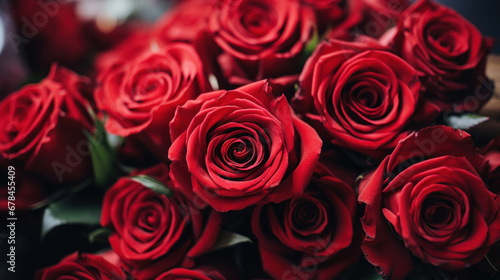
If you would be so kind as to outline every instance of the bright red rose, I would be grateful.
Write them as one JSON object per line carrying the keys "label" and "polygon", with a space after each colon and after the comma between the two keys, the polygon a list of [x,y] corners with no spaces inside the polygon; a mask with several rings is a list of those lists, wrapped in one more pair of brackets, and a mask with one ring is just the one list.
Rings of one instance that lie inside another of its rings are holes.
{"label": "bright red rose", "polygon": [[402,14],[401,19],[395,30],[390,31],[394,36],[391,43],[394,52],[416,68],[422,83],[422,91],[426,97],[430,99],[444,109],[453,109],[457,111],[478,111],[481,107],[493,94],[492,86],[485,76],[485,65],[487,56],[493,44],[493,40],[482,36],[480,32],[469,22],[453,10],[428,0],[422,0],[415,3]]}
{"label": "bright red rose", "polygon": [[[211,249],[217,239],[220,228],[220,217],[214,210],[201,211],[193,207],[190,202],[175,194],[171,197],[155,192],[132,177],[125,177],[117,181],[107,192],[104,198],[101,223],[105,227],[111,228],[113,232],[109,239],[111,246],[121,259],[128,271],[139,279],[152,279],[168,269],[178,265],[193,266],[193,259],[202,255]],[[170,188],[171,183],[168,177],[168,168],[164,165],[159,165],[132,175],[137,176],[150,176]]]}
{"label": "bright red rose", "polygon": [[500,239],[500,197],[489,191],[479,175],[482,158],[475,148],[470,136],[466,132],[443,126],[435,126],[413,133],[400,142],[392,154],[386,157],[378,168],[363,179],[359,187],[359,201],[366,205],[365,214],[361,220],[366,236],[362,245],[362,249],[368,261],[378,268],[379,272],[386,278],[403,279],[412,269],[412,255],[427,263],[449,270],[460,270],[478,263],[488,251],[491,245]]}
{"label": "bright red rose", "polygon": [[117,280],[134,279],[125,274],[122,269],[108,262],[102,257],[84,253],[81,254],[75,253],[66,257],[57,264],[53,266],[44,269],[38,272],[36,279],[41,280],[73,279],[78,280]]}
{"label": "bright red rose", "polygon": [[419,83],[414,68],[397,56],[385,50],[374,42],[367,39],[362,42],[347,42],[332,40],[321,43],[307,62],[299,78],[300,88],[295,97],[293,104],[297,111],[302,113],[319,131],[324,131],[325,138],[338,145],[378,158],[384,156],[392,150],[398,142],[409,133],[409,126],[417,122],[427,122],[432,120],[438,115],[438,109],[430,103],[419,102]]}
{"label": "bright red rose", "polygon": [[[216,55],[215,67],[219,67],[222,72],[223,80],[232,85],[242,85],[264,79],[270,79],[270,82],[282,86],[292,86],[296,81],[302,65],[301,61],[304,48],[314,35],[315,29],[315,18],[314,11],[309,7],[301,5],[298,0],[240,0],[236,1],[224,0],[219,3],[216,11],[212,13],[209,23],[211,41],[214,41],[220,51],[213,51],[212,56]],[[283,92],[276,92],[279,96]]]}
{"label": "bright red rose", "polygon": [[320,154],[322,143],[315,131],[293,114],[284,96],[277,98],[273,97],[272,90],[266,81],[259,81],[231,91],[216,91],[204,94],[178,108],[170,126],[172,145],[169,151],[169,157],[173,162],[171,166],[171,175],[177,188],[202,208],[208,204],[218,211],[225,211],[242,209],[250,205],[282,201],[302,192],[307,185]]}
{"label": "bright red rose", "polygon": [[174,280],[181,279],[202,280],[226,280],[226,278],[216,271],[193,270],[182,268],[176,268],[168,271],[162,274],[154,280]]}
{"label": "bright red rose", "polygon": [[253,230],[258,240],[264,270],[275,279],[333,279],[348,267],[356,262],[362,254],[359,248],[361,241],[360,229],[356,213],[357,201],[353,188],[333,175],[328,167],[319,163],[312,179],[304,193],[277,204],[258,205],[253,212],[252,225]]}
{"label": "bright red rose", "polygon": [[20,90],[11,94],[0,103],[0,112],[5,124],[0,130],[0,155],[15,165],[36,173],[54,182],[65,183],[77,181],[88,177],[91,172],[91,163],[89,146],[83,131],[92,131],[91,119],[87,111],[89,104],[82,94],[86,89],[90,81],[68,70],[54,65],[48,77],[37,84],[27,85]]}
{"label": "bright red rose", "polygon": [[135,135],[156,155],[161,159],[166,159],[168,148],[170,144],[170,138],[165,127],[173,117],[176,107],[197,96],[201,93],[209,90],[208,84],[204,74],[203,65],[196,51],[189,45],[182,43],[174,43],[157,48],[152,47],[134,56],[127,62],[117,64],[98,78],[99,84],[95,92],[95,97],[98,108],[104,111],[107,115],[105,129],[111,133],[125,137]]}

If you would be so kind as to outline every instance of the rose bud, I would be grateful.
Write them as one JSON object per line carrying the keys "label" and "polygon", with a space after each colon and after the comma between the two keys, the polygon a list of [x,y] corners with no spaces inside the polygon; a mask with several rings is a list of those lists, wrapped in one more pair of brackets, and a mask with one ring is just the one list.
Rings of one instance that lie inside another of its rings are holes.
{"label": "rose bud", "polygon": [[360,183],[358,200],[366,206],[365,213],[361,220],[366,236],[361,247],[367,260],[375,266],[384,278],[403,279],[413,270],[412,256],[432,265],[447,270],[461,270],[477,263],[483,258],[493,244],[500,239],[500,196],[490,192],[479,174],[483,159],[474,146],[470,135],[463,131],[444,126],[433,126],[411,134],[401,141],[391,155],[387,156],[376,170],[368,174]]}
{"label": "rose bud", "polygon": [[126,275],[121,268],[110,263],[100,256],[84,253],[81,254],[75,253],[68,256],[61,260],[58,264],[44,269],[38,272],[36,278],[38,280],[51,280],[64,279],[87,280],[98,280],[135,279]]}
{"label": "rose bud", "polygon": [[403,13],[395,30],[390,30],[387,36],[393,39],[386,39],[392,47],[393,51],[414,67],[415,67],[422,83],[422,92],[426,98],[430,99],[445,110],[452,109],[458,112],[466,111],[471,112],[478,111],[489,99],[493,93],[491,82],[485,76],[486,59],[494,42],[492,39],[486,38],[469,22],[453,10],[428,0],[420,0],[414,4]]}
{"label": "rose bud", "polygon": [[90,150],[84,131],[93,131],[91,118],[88,113],[89,103],[82,95],[88,88],[90,81],[66,69],[53,65],[50,74],[43,80],[37,84],[27,85],[20,90],[11,94],[0,102],[0,111],[5,124],[0,130],[0,155],[15,165],[24,167],[28,171],[35,172],[53,182],[62,183],[70,183],[87,178],[91,173],[91,165]]}
{"label": "rose bud", "polygon": [[139,138],[153,154],[157,155],[159,159],[166,160],[170,139],[168,132],[165,128],[172,118],[176,107],[210,89],[203,71],[203,64],[195,50],[189,45],[182,43],[173,43],[157,48],[152,46],[134,56],[125,63],[117,63],[110,69],[106,70],[98,78],[99,85],[95,91],[95,98],[98,108],[108,115],[104,126],[108,132],[125,137],[131,136]]}
{"label": "rose bud", "polygon": [[[131,177],[125,177],[118,180],[105,194],[101,219],[101,224],[105,227],[112,229],[112,234],[109,238],[110,245],[120,258],[127,270],[138,279],[153,279],[163,272],[178,265],[190,267],[194,264],[194,258],[199,257],[211,249],[217,239],[221,222],[219,214],[212,210],[202,211],[195,208],[181,196],[174,194],[170,197],[156,192]],[[158,165],[132,175],[137,176],[149,176],[170,188],[172,183],[168,177],[169,171],[165,165]]]}
{"label": "rose bud", "polygon": [[271,88],[266,81],[259,81],[231,91],[217,91],[206,93],[178,108],[170,126],[172,145],[169,151],[169,159],[173,162],[171,166],[171,176],[176,188],[201,208],[208,204],[218,211],[240,210],[251,205],[273,202],[277,203],[303,192],[312,174],[321,152],[322,143],[315,130],[295,116],[284,97],[274,98]]}
{"label": "rose bud", "polygon": [[304,193],[277,204],[258,205],[253,212],[252,225],[253,231],[257,238],[263,265],[266,272],[275,279],[316,279],[320,280],[333,279],[358,260],[360,256],[361,230],[356,213],[357,201],[353,188],[333,175],[329,167],[320,163],[317,167],[312,179]]}
{"label": "rose bud", "polygon": [[334,144],[377,158],[385,156],[395,147],[397,143],[407,135],[412,125],[431,122],[439,113],[438,108],[431,103],[419,100],[419,92],[420,84],[417,78],[415,69],[399,57],[389,52],[372,40],[365,38],[363,42],[348,42],[333,40],[322,42],[308,60],[299,79],[300,87],[293,101],[294,108],[319,131],[323,138]]}

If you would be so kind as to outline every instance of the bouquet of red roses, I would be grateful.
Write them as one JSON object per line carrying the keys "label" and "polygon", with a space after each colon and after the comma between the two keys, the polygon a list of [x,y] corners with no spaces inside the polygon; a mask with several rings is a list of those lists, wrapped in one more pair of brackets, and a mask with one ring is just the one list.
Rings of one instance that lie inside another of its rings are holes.
{"label": "bouquet of red roses", "polygon": [[[419,0],[412,4],[404,0],[178,0],[159,19],[149,24],[112,17],[81,18],[82,2],[22,0],[11,4],[12,20],[21,32],[8,34],[12,46],[25,52],[32,72],[46,77],[16,90],[5,91],[0,102],[0,164],[8,177],[3,183],[1,212],[6,216],[4,274],[11,279],[197,279],[201,280],[266,279],[494,279],[500,268],[500,138],[494,129],[486,133],[478,128],[488,123],[488,118],[477,114],[494,94],[493,82],[485,76],[487,57],[494,43],[455,11],[429,0]],[[30,73],[26,65],[17,61],[6,66],[24,68],[14,73]],[[0,85],[19,81],[3,75]]]}

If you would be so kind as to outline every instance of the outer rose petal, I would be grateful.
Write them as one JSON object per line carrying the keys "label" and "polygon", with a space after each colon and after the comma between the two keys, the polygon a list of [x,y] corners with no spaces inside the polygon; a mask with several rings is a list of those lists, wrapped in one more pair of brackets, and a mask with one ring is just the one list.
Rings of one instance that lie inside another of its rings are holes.
{"label": "outer rose petal", "polygon": [[[384,171],[390,156],[387,156],[375,172],[365,177],[359,187],[359,194],[358,201],[366,204],[365,213],[361,220],[366,236],[362,244],[362,249],[367,260],[376,267],[376,268],[383,277],[389,279],[403,279],[412,271],[413,267],[410,255],[402,242],[395,237],[387,222],[383,218],[381,214],[382,208],[382,198]],[[398,258],[388,258],[387,255],[396,256]]]}

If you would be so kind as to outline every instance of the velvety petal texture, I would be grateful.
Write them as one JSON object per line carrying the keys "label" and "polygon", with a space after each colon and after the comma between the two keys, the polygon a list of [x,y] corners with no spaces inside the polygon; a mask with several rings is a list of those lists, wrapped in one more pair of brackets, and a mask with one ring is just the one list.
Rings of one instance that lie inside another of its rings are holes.
{"label": "velvety petal texture", "polygon": [[[176,195],[170,197],[156,192],[144,186],[133,178],[125,177],[116,182],[107,192],[104,198],[101,220],[102,225],[113,230],[113,234],[108,238],[111,246],[131,273],[139,279],[153,279],[164,271],[177,265],[181,265],[189,267],[193,265],[193,259],[209,251],[217,239],[220,228],[220,217],[216,212],[211,210],[203,211],[193,208],[191,203]],[[159,165],[135,174],[137,176],[149,176],[170,187],[171,183],[168,178],[169,169],[164,165]]]}
{"label": "velvety petal texture", "polygon": [[98,108],[107,114],[105,129],[111,133],[122,136],[137,135],[150,150],[161,159],[166,160],[170,138],[163,126],[172,119],[176,107],[197,96],[209,88],[204,72],[202,62],[199,56],[192,46],[182,43],[174,43],[160,46],[152,42],[149,48],[137,53],[125,63],[114,64],[110,69],[103,70],[98,79],[100,84],[95,91],[95,97]]}
{"label": "velvety petal texture", "polygon": [[[70,183],[84,179],[91,174],[91,162],[88,144],[84,132],[92,133],[93,129],[90,117],[87,110],[90,109],[90,103],[83,97],[83,92],[89,90],[90,84],[89,80],[54,64],[48,76],[39,83],[27,85],[18,91],[11,94],[0,102],[0,110],[4,124],[0,128],[0,155],[5,159],[21,165],[30,171],[34,172],[55,183]],[[46,162],[49,156],[51,162]]]}
{"label": "velvety petal texture", "polygon": [[306,191],[302,194],[277,204],[258,205],[253,212],[252,221],[252,229],[258,240],[264,270],[275,279],[332,279],[358,260],[361,253],[359,249],[361,239],[359,223],[356,216],[356,196],[352,187],[335,177],[327,167],[320,162]]}
{"label": "velvety petal texture", "polygon": [[422,92],[428,98],[445,110],[452,109],[458,112],[466,111],[471,112],[478,111],[489,99],[494,92],[492,83],[485,77],[486,58],[495,40],[483,36],[477,28],[453,10],[429,0],[421,0],[416,2],[403,13],[395,31],[391,31],[393,39],[388,41],[394,52],[400,56],[417,69],[419,77],[422,82]]}
{"label": "velvety petal texture", "polygon": [[302,192],[307,185],[320,154],[322,143],[317,134],[312,128],[297,118],[291,110],[284,96],[277,98],[273,97],[271,88],[266,81],[259,81],[231,91],[217,91],[204,94],[178,108],[170,126],[172,145],[169,151],[169,158],[172,162],[171,175],[176,187],[200,207],[208,204],[218,211],[238,210],[252,205],[270,202],[279,202]]}
{"label": "velvety petal texture", "polygon": [[362,247],[368,261],[377,267],[384,277],[394,279],[403,279],[412,269],[412,255],[427,263],[449,270],[460,270],[477,263],[485,256],[491,245],[500,240],[500,197],[489,190],[478,172],[481,168],[482,158],[475,148],[470,137],[466,132],[443,126],[435,126],[413,133],[399,143],[394,152],[385,158],[381,165],[362,180],[359,191],[359,201],[366,205],[365,214],[361,220],[366,234]]}
{"label": "velvety petal texture", "polygon": [[[301,65],[301,55],[307,43],[313,38],[316,27],[314,10],[307,5],[302,6],[298,0],[225,0],[219,2],[216,9],[211,15],[209,22],[209,28],[208,41],[213,42],[216,47],[206,51],[216,58],[213,62],[213,67],[219,70],[223,82],[238,86],[248,83],[261,80],[266,78],[277,84],[284,86],[291,86],[296,81]],[[279,91],[276,95],[282,95]]]}

